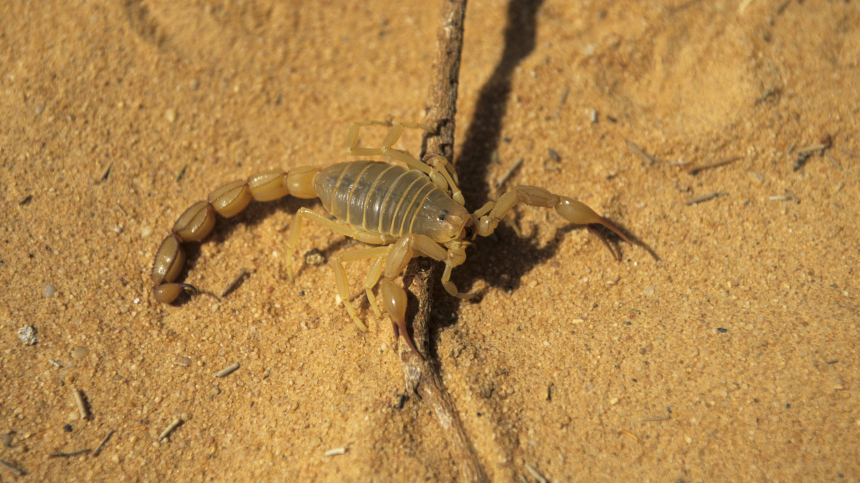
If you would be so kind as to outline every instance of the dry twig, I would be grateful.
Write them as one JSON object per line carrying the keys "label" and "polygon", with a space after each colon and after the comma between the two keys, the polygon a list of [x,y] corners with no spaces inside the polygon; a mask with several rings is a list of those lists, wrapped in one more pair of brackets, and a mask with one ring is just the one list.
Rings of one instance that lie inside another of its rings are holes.
{"label": "dry twig", "polygon": [[[437,58],[434,67],[433,83],[430,90],[426,123],[438,125],[438,132],[425,135],[421,157],[428,153],[443,155],[453,163],[456,103],[458,93],[460,60],[462,50],[466,0],[444,0],[441,14],[442,24],[439,30]],[[451,454],[460,473],[460,481],[488,481],[451,400],[432,364],[413,353],[406,344],[400,344],[400,356],[407,386],[418,395],[433,411],[451,448]],[[408,270],[415,273],[410,289],[416,296],[419,302],[419,307],[412,324],[414,344],[422,352],[427,354],[428,327],[431,311],[431,296],[434,282],[440,277],[439,263],[426,264],[413,259]]]}
{"label": "dry twig", "polygon": [[694,175],[698,174],[701,171],[714,168],[723,166],[737,161],[740,157],[736,156],[731,158],[707,164],[705,164],[689,168],[688,170],[689,174]]}

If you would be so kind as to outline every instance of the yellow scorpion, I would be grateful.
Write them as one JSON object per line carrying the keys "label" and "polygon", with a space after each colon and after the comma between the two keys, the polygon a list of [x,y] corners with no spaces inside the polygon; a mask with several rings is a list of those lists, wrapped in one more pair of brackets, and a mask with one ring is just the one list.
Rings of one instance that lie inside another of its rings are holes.
{"label": "yellow scorpion", "polygon": [[[185,258],[182,242],[201,242],[214,229],[216,213],[228,219],[244,210],[252,200],[271,201],[289,195],[307,199],[319,197],[324,207],[337,221],[302,207],[294,218],[287,243],[290,253],[287,262],[289,279],[293,281],[292,259],[305,219],[319,223],[338,233],[377,247],[344,252],[332,257],[338,293],[353,321],[362,330],[367,330],[350,301],[349,286],[343,263],[363,259],[375,259],[365,282],[366,296],[375,315],[382,317],[372,290],[381,281],[382,305],[392,321],[396,337],[401,334],[413,352],[421,357],[406,330],[405,319],[407,300],[405,290],[394,282],[413,257],[424,256],[446,263],[441,282],[446,291],[453,296],[468,300],[471,294],[461,294],[450,280],[452,269],[464,263],[467,248],[478,235],[485,237],[493,233],[499,223],[517,203],[554,209],[568,222],[586,226],[606,243],[605,239],[590,225],[604,225],[630,244],[629,239],[610,222],[579,201],[552,193],[539,187],[518,186],[472,213],[466,210],[454,168],[443,156],[432,156],[424,163],[405,151],[393,148],[405,128],[420,129],[432,133],[436,128],[418,123],[397,123],[389,121],[365,121],[351,123],[347,137],[347,153],[358,156],[386,156],[403,163],[408,167],[382,162],[362,160],[334,164],[326,168],[300,167],[287,171],[268,171],[226,184],[211,192],[207,201],[196,202],[180,216],[158,249],[151,274],[154,298],[161,303],[173,302],[185,288],[197,291],[192,285],[175,282],[184,266]],[[361,126],[384,125],[390,128],[379,149],[357,147]]]}

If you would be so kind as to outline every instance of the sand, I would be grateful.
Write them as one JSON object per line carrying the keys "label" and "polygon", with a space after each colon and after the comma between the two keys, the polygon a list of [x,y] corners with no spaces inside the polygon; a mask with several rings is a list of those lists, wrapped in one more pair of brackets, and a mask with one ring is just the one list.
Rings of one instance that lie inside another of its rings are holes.
{"label": "sand", "polygon": [[[484,469],[492,481],[535,481],[532,469],[550,481],[857,481],[860,477],[860,405],[858,401],[858,211],[860,10],[856,1],[604,2],[472,0],[468,6],[455,151],[468,208],[474,209],[517,184],[535,185],[582,200],[619,225],[637,244],[611,239],[620,262],[594,236],[548,210],[520,207],[495,236],[477,241],[452,280],[481,297],[463,303],[438,290],[431,351]],[[439,19],[437,2],[187,2],[130,0],[123,2],[4,2],[0,8],[0,184],[4,206],[0,214],[0,458],[27,475],[0,466],[1,481],[453,481],[459,472],[435,419],[419,399],[407,397],[390,322],[358,300],[369,331],[359,331],[336,301],[333,267],[304,263],[303,254],[316,247],[326,259],[352,245],[342,237],[310,224],[294,256],[299,267],[295,284],[286,279],[286,227],[300,206],[323,212],[320,203],[292,198],[249,207],[190,252],[186,280],[204,293],[175,306],[154,302],[149,275],[155,250],[181,212],[220,184],[265,170],[341,162],[348,123],[366,119],[423,120]],[[348,265],[353,293],[360,293],[367,262]],[[829,148],[815,150],[795,169],[799,154],[828,136]],[[34,326],[38,343],[25,346],[17,331]],[[498,189],[494,185],[520,157],[523,165]],[[50,456],[95,448],[110,434],[98,455]],[[243,269],[248,273],[227,297],[220,292]],[[80,389],[89,415],[82,421],[73,393]],[[418,153],[419,137],[410,133],[400,146]],[[361,143],[378,144],[384,132],[368,131]],[[241,368],[221,379],[214,374],[237,361]],[[159,442],[158,437],[177,418],[183,423]]]}

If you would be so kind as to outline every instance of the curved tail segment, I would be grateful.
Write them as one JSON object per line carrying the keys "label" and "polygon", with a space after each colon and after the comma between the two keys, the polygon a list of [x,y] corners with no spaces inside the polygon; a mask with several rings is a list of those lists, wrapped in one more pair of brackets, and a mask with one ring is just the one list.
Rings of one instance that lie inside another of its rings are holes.
{"label": "curved tail segment", "polygon": [[199,201],[186,210],[177,220],[168,236],[164,239],[156,253],[151,274],[154,298],[160,303],[171,303],[186,289],[197,292],[196,288],[189,284],[175,282],[184,267],[185,255],[182,243],[201,241],[210,234],[215,225],[216,213],[226,218],[234,216],[244,210],[252,200],[261,201],[272,201],[290,194],[300,198],[313,198],[318,197],[314,188],[314,178],[319,169],[312,167],[299,167],[288,172],[276,171],[269,171],[252,175],[247,181],[239,180],[224,185],[211,192],[207,201]]}

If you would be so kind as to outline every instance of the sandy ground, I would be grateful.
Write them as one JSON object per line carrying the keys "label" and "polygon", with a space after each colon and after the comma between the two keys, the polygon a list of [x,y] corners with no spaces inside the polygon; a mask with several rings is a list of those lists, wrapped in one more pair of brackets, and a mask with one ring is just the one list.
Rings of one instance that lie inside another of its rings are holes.
{"label": "sandy ground", "polygon": [[[439,291],[432,352],[486,472],[493,481],[534,481],[528,465],[551,481],[703,481],[707,480],[856,481],[860,478],[860,403],[858,399],[858,213],[860,8],[857,1],[778,0],[637,2],[474,0],[469,3],[461,79],[456,152],[468,207],[475,209],[515,184],[535,185],[578,198],[613,220],[640,243],[612,242],[623,258],[618,263],[596,238],[545,209],[517,208],[511,226],[475,244],[453,281],[482,295],[477,302],[460,302]],[[422,120],[435,50],[438,5],[424,1],[286,2],[128,0],[100,2],[3,2],[0,8],[0,182],[4,210],[0,210],[0,458],[25,474],[0,466],[0,481],[453,481],[459,473],[435,419],[416,398],[401,401],[405,390],[390,323],[361,306],[369,331],[359,332],[336,301],[333,269],[304,263],[302,253],[318,247],[327,258],[350,243],[320,227],[309,226],[295,256],[300,268],[295,285],[286,279],[285,227],[300,206],[323,211],[318,203],[292,199],[252,206],[191,251],[185,280],[206,292],[179,305],[161,306],[151,296],[150,268],[155,249],[180,213],[220,184],[268,169],[342,162],[348,122],[366,119]],[[793,170],[799,154],[828,134],[833,145]],[[355,294],[368,267],[358,262],[348,267]],[[80,420],[72,389],[81,390],[92,415]],[[53,458],[49,455],[94,448],[113,431],[100,453]],[[33,325],[39,343],[24,346],[17,329]],[[228,297],[219,293],[243,268],[249,273]],[[521,157],[524,164],[501,189],[495,183]],[[177,417],[184,422],[160,443],[156,438]],[[236,361],[242,368],[221,380],[213,375]],[[691,174],[690,168],[733,159],[732,163]],[[653,163],[632,151],[626,139],[657,159]],[[411,135],[401,145],[417,153],[419,137]],[[383,133],[368,132],[362,143],[378,143]],[[327,450],[342,447],[345,455],[323,456]]]}

